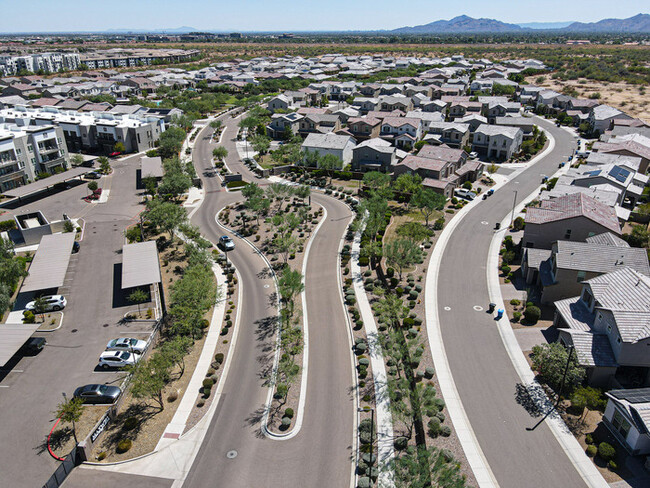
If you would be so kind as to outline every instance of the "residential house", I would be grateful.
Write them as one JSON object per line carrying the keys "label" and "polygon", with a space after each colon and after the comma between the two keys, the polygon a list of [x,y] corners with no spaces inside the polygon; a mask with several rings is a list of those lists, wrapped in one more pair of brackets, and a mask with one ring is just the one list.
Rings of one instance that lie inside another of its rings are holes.
{"label": "residential house", "polygon": [[386,173],[392,172],[396,159],[396,148],[389,142],[380,138],[372,138],[363,141],[354,148],[351,164],[354,171],[380,171]]}
{"label": "residential house", "polygon": [[375,138],[379,137],[381,129],[381,120],[373,117],[357,117],[348,119],[348,131],[359,141],[363,141],[370,138]]}
{"label": "residential house", "polygon": [[522,248],[530,248],[551,249],[553,243],[559,240],[585,242],[587,238],[595,235],[610,232],[620,236],[621,228],[615,210],[611,207],[581,193],[576,193],[548,200],[541,201],[539,207],[528,207],[525,217],[525,224]]}
{"label": "residential house", "polygon": [[403,148],[412,148],[415,143],[422,138],[422,123],[420,119],[401,117],[387,117],[383,119],[381,127],[381,137],[391,141],[398,147]]}
{"label": "residential house", "polygon": [[488,122],[491,124],[495,124],[497,118],[501,117],[512,116],[516,116],[520,115],[521,111],[521,104],[518,102],[497,102],[488,104],[487,114]]}
{"label": "residential house", "polygon": [[274,139],[285,139],[289,130],[293,135],[298,134],[300,123],[304,118],[304,116],[294,112],[285,114],[283,113],[272,115],[270,124],[267,127],[267,135]]}
{"label": "residential house", "polygon": [[579,364],[587,369],[587,380],[592,386],[610,387],[616,377],[618,383],[646,385],[650,382],[650,355],[648,351],[650,344],[650,278],[628,267],[584,281],[581,295],[554,302],[556,310],[554,324],[559,330],[559,342],[567,346],[573,346]]}
{"label": "residential house", "polygon": [[379,98],[369,97],[356,97],[353,102],[353,106],[358,107],[359,111],[363,114],[365,114],[371,111],[377,110],[379,107],[379,102],[380,104]]}
{"label": "residential house", "polygon": [[523,134],[523,139],[531,138],[534,134],[534,129],[535,125],[531,117],[521,117],[505,116],[503,117],[496,117],[494,123],[499,126],[517,127],[522,130]]}
{"label": "residential house", "polygon": [[341,122],[339,116],[334,114],[310,114],[305,116],[300,120],[299,127],[299,133],[304,137],[310,133],[322,133],[335,132],[341,128]]}
{"label": "residential house", "polygon": [[279,110],[283,111],[287,111],[293,108],[293,101],[284,94],[280,94],[270,99],[267,105],[267,110],[273,113]]}
{"label": "residential house", "polygon": [[425,133],[429,132],[430,124],[435,123],[444,122],[444,117],[441,113],[437,112],[410,111],[409,111],[406,115],[407,118],[413,118],[420,119],[422,123],[422,132]]}
{"label": "residential house", "polygon": [[650,388],[633,388],[629,389],[616,389],[605,392],[608,399],[602,420],[603,424],[609,429],[619,442],[632,456],[646,455],[650,454]]}
{"label": "residential house", "polygon": [[650,166],[650,138],[646,144],[640,137],[634,138],[628,138],[626,136],[609,139],[616,142],[594,142],[593,149],[601,153],[614,154],[625,156],[637,157],[641,159],[640,165],[638,171],[643,174],[647,173]]}
{"label": "residential house", "polygon": [[487,118],[477,114],[472,113],[461,118],[455,119],[455,123],[463,124],[467,124],[469,127],[470,133],[474,133],[482,124],[487,124],[488,122]]}
{"label": "residential house", "polygon": [[613,120],[621,118],[624,119],[632,119],[632,117],[613,107],[606,105],[599,105],[592,108],[588,118],[588,122],[590,126],[591,131],[596,134],[601,134],[610,129],[613,125]]}
{"label": "residential house", "polygon": [[438,99],[420,103],[420,109],[425,112],[438,112],[445,113],[449,104],[448,103]]}
{"label": "residential house", "polygon": [[399,110],[405,112],[413,110],[413,103],[411,99],[407,97],[403,96],[381,96],[379,99],[379,110],[385,112],[391,112],[395,110]]}
{"label": "residential house", "polygon": [[355,140],[352,136],[339,135],[331,133],[322,134],[314,133],[309,133],[301,147],[302,152],[316,152],[319,156],[323,156],[327,154],[331,154],[342,160],[343,164],[349,164],[352,159],[352,154],[353,148],[357,145]]}
{"label": "residential house", "polygon": [[479,102],[463,101],[459,101],[453,102],[449,105],[449,116],[451,120],[464,117],[469,114],[481,114],[482,109],[483,105]]}
{"label": "residential house", "polygon": [[423,139],[429,143],[437,145],[444,144],[451,147],[458,148],[463,148],[469,144],[470,136],[470,125],[468,124],[453,122],[431,122],[428,127],[428,133]]}
{"label": "residential house", "polygon": [[478,127],[474,133],[472,139],[472,150],[485,155],[489,158],[501,160],[508,160],[520,151],[523,140],[523,131],[517,127],[512,127],[489,125],[484,124]]}
{"label": "residential house", "polygon": [[[646,276],[650,276],[650,267],[648,263],[648,256],[645,249],[639,248],[632,248],[624,241],[613,234],[608,233],[589,238],[584,242],[577,242],[560,240],[552,244],[551,250],[525,248],[522,260],[522,273],[528,284],[538,285],[542,289],[541,298],[542,303],[551,303],[558,300],[575,296],[580,294],[583,281],[626,267],[631,268]],[[546,259],[538,260],[546,253]],[[533,258],[530,263],[528,259],[529,254]]]}

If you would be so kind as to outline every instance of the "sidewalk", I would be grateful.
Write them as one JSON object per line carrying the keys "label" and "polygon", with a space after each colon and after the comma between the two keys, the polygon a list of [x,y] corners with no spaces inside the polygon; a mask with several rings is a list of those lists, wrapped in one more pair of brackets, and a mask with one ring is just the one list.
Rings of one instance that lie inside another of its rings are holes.
{"label": "sidewalk", "polygon": [[[193,428],[183,435],[187,421],[195,403],[203,380],[211,364],[214,350],[219,338],[225,308],[226,300],[220,300],[215,306],[208,332],[201,355],[186,391],[173,418],[166,428],[153,453],[135,459],[109,465],[94,463],[83,463],[84,468],[120,473],[171,479],[175,481],[171,487],[180,487],[187,475],[201,446],[218,406],[233,354],[237,338],[238,322],[235,326],[235,330],[230,347],[215,393],[215,398],[204,416]],[[220,289],[225,285],[225,277],[220,267],[214,265],[213,269]]]}
{"label": "sidewalk", "polygon": [[368,341],[368,353],[371,363],[375,393],[376,407],[378,463],[379,472],[378,483],[379,488],[387,488],[393,486],[393,475],[391,470],[386,469],[394,457],[392,417],[390,411],[390,405],[386,371],[374,316],[364,289],[362,273],[358,261],[360,254],[360,244],[363,227],[355,236],[351,251],[351,272],[355,293]]}

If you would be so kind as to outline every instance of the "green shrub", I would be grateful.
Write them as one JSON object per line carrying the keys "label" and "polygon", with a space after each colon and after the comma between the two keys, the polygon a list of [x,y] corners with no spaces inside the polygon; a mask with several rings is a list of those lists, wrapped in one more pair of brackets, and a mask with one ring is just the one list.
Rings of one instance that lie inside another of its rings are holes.
{"label": "green shrub", "polygon": [[287,428],[291,425],[291,418],[285,416],[285,417],[282,418],[281,423],[282,428],[286,429]]}
{"label": "green shrub", "polygon": [[521,302],[519,301],[521,300],[516,299],[512,299],[511,301],[510,299],[510,304],[514,306],[519,306]]}
{"label": "green shrub", "polygon": [[3,232],[15,229],[17,228],[17,224],[16,224],[15,220],[11,219],[11,220],[0,221],[0,232]]}
{"label": "green shrub", "polygon": [[589,445],[586,450],[586,452],[589,457],[593,457],[598,453],[598,449],[597,446],[593,445]]}
{"label": "green shrub", "polygon": [[369,477],[360,477],[357,486],[357,488],[370,488],[371,486],[371,481]]}
{"label": "green shrub", "polygon": [[434,376],[435,372],[434,368],[432,367],[427,367],[425,370],[425,376],[427,379],[431,379]]}
{"label": "green shrub", "polygon": [[585,443],[589,445],[594,444],[594,442],[592,434],[587,434],[585,438]]}
{"label": "green shrub", "polygon": [[118,442],[117,446],[116,451],[119,454],[124,453],[131,449],[132,445],[132,443],[131,439],[123,439]]}
{"label": "green shrub", "polygon": [[501,266],[501,270],[504,276],[507,276],[511,271],[511,267],[506,264],[504,264]]}
{"label": "green shrub", "polygon": [[513,312],[513,320],[514,322],[518,322],[520,319],[522,315],[522,313],[518,311],[514,311],[516,312]]}
{"label": "green shrub", "polygon": [[130,431],[136,428],[138,424],[138,421],[136,417],[128,417],[124,422],[123,426],[123,430],[128,431]]}
{"label": "green shrub", "polygon": [[440,429],[440,434],[444,437],[449,437],[451,434],[451,429],[449,426],[445,425],[442,425]]}
{"label": "green shrub", "polygon": [[454,461],[454,457],[451,451],[447,449],[441,449],[441,454],[446,463],[451,463]]}
{"label": "green shrub", "polygon": [[428,428],[429,435],[432,437],[436,437],[440,434],[441,430],[441,424],[440,420],[436,417],[432,417],[427,424]]}
{"label": "green shrub", "polygon": [[362,358],[358,361],[360,365],[367,366],[370,364],[370,360],[367,358]]}
{"label": "green shrub", "polygon": [[446,418],[444,413],[442,412],[437,412],[435,416],[442,422],[444,422]]}
{"label": "green shrub", "polygon": [[390,267],[389,266],[386,270],[386,276],[387,278],[391,278],[394,276],[395,272],[394,268]]}
{"label": "green shrub", "polygon": [[206,388],[211,389],[214,384],[213,380],[209,378],[207,378],[203,380],[203,385],[204,389]]}
{"label": "green shrub", "polygon": [[28,310],[27,310],[23,312],[23,323],[30,324],[31,324],[35,323],[35,316],[33,312]]}
{"label": "green shrub", "polygon": [[369,262],[369,258],[365,256],[363,256],[359,258],[359,266],[368,266]]}
{"label": "green shrub", "polygon": [[529,306],[525,309],[524,314],[524,316],[527,322],[531,324],[536,324],[540,318],[541,316],[541,311],[539,307],[533,306]]}
{"label": "green shrub", "polygon": [[445,404],[444,400],[440,398],[436,398],[433,402],[436,407],[439,411],[443,410],[445,406]]}
{"label": "green shrub", "polygon": [[372,423],[371,419],[367,418],[360,422],[358,428],[360,432],[367,432],[369,433],[372,427]]}
{"label": "green shrub", "polygon": [[408,445],[408,438],[403,436],[401,436],[396,438],[394,442],[394,446],[396,450],[401,451],[406,449]]}
{"label": "green shrub", "polygon": [[224,360],[224,354],[222,353],[217,353],[215,356],[215,362],[219,364],[222,364]]}
{"label": "green shrub", "polygon": [[414,319],[413,319],[409,317],[405,317],[407,318],[403,319],[403,326],[406,327],[412,327],[414,324]]}
{"label": "green shrub", "polygon": [[615,461],[614,460],[610,460],[608,463],[607,467],[612,471],[618,470],[617,469],[618,467]]}
{"label": "green shrub", "polygon": [[611,445],[605,442],[601,442],[598,446],[598,453],[600,457],[607,461],[612,459],[616,457],[616,452],[615,448]]}

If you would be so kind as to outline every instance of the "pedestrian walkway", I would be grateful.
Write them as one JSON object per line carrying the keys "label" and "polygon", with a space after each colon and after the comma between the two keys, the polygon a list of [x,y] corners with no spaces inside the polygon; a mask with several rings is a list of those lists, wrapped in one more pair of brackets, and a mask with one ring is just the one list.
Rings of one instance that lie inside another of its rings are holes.
{"label": "pedestrian walkway", "polygon": [[354,289],[360,312],[363,322],[368,342],[368,354],[370,358],[375,392],[377,431],[378,466],[379,470],[378,484],[379,488],[387,488],[393,486],[393,474],[387,467],[394,457],[394,451],[393,442],[394,438],[386,371],[375,319],[366,294],[363,283],[363,276],[358,262],[360,255],[360,243],[363,230],[363,226],[355,236],[352,246],[350,263]]}

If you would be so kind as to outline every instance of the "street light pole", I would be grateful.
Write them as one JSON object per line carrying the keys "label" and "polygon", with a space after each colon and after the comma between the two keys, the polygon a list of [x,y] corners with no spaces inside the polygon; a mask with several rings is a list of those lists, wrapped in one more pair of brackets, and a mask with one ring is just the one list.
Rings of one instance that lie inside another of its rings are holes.
{"label": "street light pole", "polygon": [[510,226],[512,226],[514,221],[514,216],[517,198],[517,194],[518,192],[516,189],[514,192],[513,208],[512,209]]}
{"label": "street light pole", "polygon": [[563,390],[566,378],[572,355],[574,348],[573,344],[568,346],[569,352],[562,379],[560,387],[558,391],[558,396],[556,401],[555,408],[557,408],[559,404],[561,399],[561,395]]}

